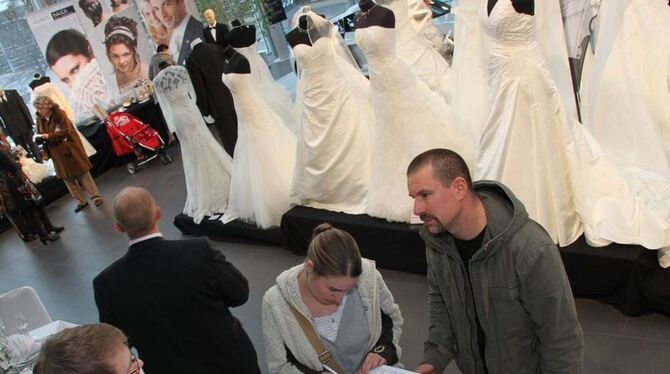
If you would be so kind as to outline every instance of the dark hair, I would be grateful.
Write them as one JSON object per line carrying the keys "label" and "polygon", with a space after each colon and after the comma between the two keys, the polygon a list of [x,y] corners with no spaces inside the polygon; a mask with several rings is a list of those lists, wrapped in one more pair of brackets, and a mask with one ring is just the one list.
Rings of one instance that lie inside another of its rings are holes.
{"label": "dark hair", "polygon": [[436,148],[424,152],[414,158],[411,162],[407,170],[408,176],[416,172],[423,167],[429,164],[433,167],[433,176],[440,181],[445,186],[449,186],[456,177],[461,177],[465,179],[468,189],[472,190],[473,186],[469,170],[465,161],[458,153],[448,149]]}
{"label": "dark hair", "polygon": [[156,52],[159,53],[169,49],[169,46],[164,44],[159,44],[156,49]]}
{"label": "dark hair", "polygon": [[122,16],[111,16],[107,22],[104,29],[105,35],[106,54],[109,60],[109,51],[112,46],[118,44],[124,44],[129,49],[133,51],[133,61],[136,67],[139,62],[139,56],[136,49],[138,44],[137,39],[138,35],[137,22],[130,18]]}
{"label": "dark hair", "polygon": [[313,230],[313,236],[308,248],[307,258],[313,262],[314,266],[313,270],[316,275],[321,276],[339,276],[358,277],[362,271],[362,264],[361,255],[357,244],[353,237],[345,231],[333,227],[327,223],[322,223]]}
{"label": "dark hair", "polygon": [[89,60],[94,58],[93,52],[90,44],[84,34],[74,29],[68,29],[57,32],[49,41],[46,48],[45,58],[49,66],[53,66],[61,58],[68,55],[82,55],[88,58]]}
{"label": "dark hair", "polygon": [[111,325],[104,323],[95,323],[66,329],[48,338],[41,347],[33,372],[37,374],[58,374],[67,373],[90,374],[115,374],[114,368],[107,362],[110,355],[114,353],[113,349],[118,345],[127,343],[127,339],[121,330]]}
{"label": "dark hair", "polygon": [[83,10],[84,14],[90,19],[96,27],[102,20],[102,16],[103,10],[101,5],[98,0],[94,0],[93,7],[87,5],[87,0],[79,0],[78,3],[79,7]]}
{"label": "dark hair", "polygon": [[[112,10],[115,6],[115,0],[111,0],[110,3],[110,8],[112,8]],[[128,0],[121,0],[121,4],[127,4],[128,2]]]}

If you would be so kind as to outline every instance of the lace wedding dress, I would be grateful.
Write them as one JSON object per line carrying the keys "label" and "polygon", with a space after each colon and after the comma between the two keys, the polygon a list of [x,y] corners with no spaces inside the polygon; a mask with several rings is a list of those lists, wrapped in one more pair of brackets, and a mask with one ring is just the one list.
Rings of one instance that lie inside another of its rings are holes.
{"label": "lace wedding dress", "polygon": [[300,44],[293,48],[298,67],[297,95],[300,103],[297,159],[291,197],[297,204],[352,214],[363,214],[366,210],[366,195],[370,176],[372,135],[371,128],[374,118],[369,101],[369,81],[333,50],[333,41],[328,37],[322,37],[314,41],[312,46]]}
{"label": "lace wedding dress", "polygon": [[642,174],[622,166],[575,120],[566,115],[561,97],[535,39],[534,16],[517,13],[509,0],[499,0],[487,16],[487,1],[483,0],[480,9],[481,20],[490,38],[489,86],[491,111],[483,134],[475,179],[491,179],[505,183],[524,203],[530,216],[544,227],[555,241],[561,245],[569,245],[583,233],[590,245],[599,246],[611,243],[638,244],[651,249],[659,249],[659,259],[662,266],[670,266],[670,257],[667,248],[670,244],[670,176]]}
{"label": "lace wedding dress", "polygon": [[187,192],[186,201],[183,213],[193,218],[195,223],[200,223],[203,218],[224,212],[228,204],[228,196],[231,177],[232,160],[211,134],[200,113],[195,103],[195,92],[187,71],[183,66],[170,66],[155,76],[153,83],[155,91],[169,129],[177,134],[180,142]]}
{"label": "lace wedding dress", "polygon": [[228,222],[237,219],[250,223],[254,223],[262,229],[279,226],[282,216],[289,208],[289,191],[295,163],[296,142],[295,137],[281,119],[259,96],[251,74],[240,74],[230,73],[223,76],[223,81],[233,94],[238,120],[238,139],[235,147],[228,209],[222,220]]}
{"label": "lace wedding dress", "polygon": [[[73,124],[73,126],[76,122],[75,113],[65,97],[58,88],[48,81],[34,88],[31,92],[31,101],[32,103],[37,96],[47,96],[62,109]],[[96,153],[95,149],[85,137],[80,133],[78,129],[74,126],[77,134],[82,142],[86,155],[90,157]]]}
{"label": "lace wedding dress", "polygon": [[238,48],[233,48],[238,52],[248,59],[250,65],[252,78],[257,87],[257,91],[269,106],[284,122],[294,133],[296,126],[295,106],[288,91],[280,84],[275,81],[267,65],[258,52],[256,42],[248,47]]}
{"label": "lace wedding dress", "polygon": [[70,102],[73,107],[73,111],[77,118],[75,122],[79,122],[95,116],[94,105],[97,104],[106,109],[110,107],[112,103],[108,94],[109,90],[104,80],[98,63],[96,59],[92,59],[80,72],[79,76],[74,82],[70,94]]}
{"label": "lace wedding dress", "polygon": [[367,57],[369,66],[371,87],[371,100],[375,116],[375,123],[372,153],[372,171],[367,197],[367,211],[369,215],[393,221],[409,222],[412,210],[412,199],[408,196],[406,170],[413,158],[422,152],[435,148],[448,148],[460,154],[469,165],[474,165],[476,158],[476,142],[471,130],[462,125],[444,99],[417,78],[411,69],[396,53],[396,30],[375,26],[356,30],[356,41]]}

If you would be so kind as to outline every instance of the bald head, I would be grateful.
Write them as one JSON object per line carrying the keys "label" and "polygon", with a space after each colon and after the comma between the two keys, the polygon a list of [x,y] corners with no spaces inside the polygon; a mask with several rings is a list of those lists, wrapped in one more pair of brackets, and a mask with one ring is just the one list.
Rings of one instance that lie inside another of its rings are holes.
{"label": "bald head", "polygon": [[117,223],[117,228],[121,231],[126,233],[130,239],[138,238],[157,230],[157,222],[160,217],[160,211],[157,207],[153,198],[147,190],[139,187],[126,187],[116,197],[114,201],[114,213]]}

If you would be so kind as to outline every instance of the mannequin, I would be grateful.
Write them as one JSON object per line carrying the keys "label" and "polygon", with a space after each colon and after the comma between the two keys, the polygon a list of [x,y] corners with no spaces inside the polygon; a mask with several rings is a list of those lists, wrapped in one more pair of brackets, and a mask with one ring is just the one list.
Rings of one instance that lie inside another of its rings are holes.
{"label": "mannequin", "polygon": [[224,74],[228,74],[232,73],[237,74],[251,74],[251,68],[249,62],[242,54],[238,53],[231,47],[227,46],[223,52],[225,61],[223,71]]}
{"label": "mannequin", "polygon": [[203,35],[206,43],[215,43],[224,47],[228,46],[227,35],[229,31],[227,25],[217,22],[215,14],[212,9],[208,9],[203,12],[203,15],[207,25],[203,29]]}
{"label": "mannequin", "polygon": [[227,35],[227,40],[230,45],[235,48],[242,48],[250,46],[256,42],[256,30],[255,26],[251,25],[242,25],[239,20],[236,19],[231,22],[232,27],[230,31]]}
{"label": "mannequin", "polygon": [[[530,15],[534,15],[534,0],[511,0],[512,4],[514,8],[518,13],[522,13]],[[487,10],[489,17],[494,7],[499,0],[488,0],[487,6]]]}
{"label": "mannequin", "polygon": [[356,20],[356,28],[365,28],[371,26],[378,26],[386,28],[395,28],[395,14],[389,9],[378,5],[372,0],[361,0],[358,7],[362,10]]}
{"label": "mannequin", "polygon": [[221,79],[225,62],[224,49],[219,44],[209,43],[203,43],[201,39],[197,38],[191,41],[192,53],[186,60],[185,65],[191,79],[196,95],[196,104],[204,117],[210,116],[214,119],[214,123],[224,148],[229,155],[233,156],[237,135],[237,118],[233,99],[230,91],[223,83]]}
{"label": "mannequin", "polygon": [[29,83],[29,87],[33,90],[37,87],[43,84],[48,83],[49,83],[51,78],[42,76],[40,73],[35,73],[33,77],[33,80]]}
{"label": "mannequin", "polygon": [[309,39],[310,37],[307,31],[309,30],[308,21],[308,17],[303,15],[299,18],[299,22],[298,26],[287,34],[286,35],[286,39],[291,47],[292,49],[297,45],[303,44],[311,46],[314,41]]}
{"label": "mannequin", "polygon": [[16,90],[6,90],[0,86],[0,126],[5,134],[11,138],[16,145],[21,145],[30,155],[37,162],[41,163],[42,159],[39,151],[33,140],[33,129],[35,126],[31,115],[23,99]]}

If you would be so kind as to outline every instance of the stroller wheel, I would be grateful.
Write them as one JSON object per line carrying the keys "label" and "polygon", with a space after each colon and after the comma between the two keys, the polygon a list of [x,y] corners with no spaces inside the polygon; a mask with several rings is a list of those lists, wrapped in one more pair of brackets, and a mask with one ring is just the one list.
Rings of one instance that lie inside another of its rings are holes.
{"label": "stroller wheel", "polygon": [[161,154],[161,160],[164,165],[170,164],[173,161],[171,157],[168,153],[165,153]]}
{"label": "stroller wheel", "polygon": [[129,163],[127,166],[127,171],[131,174],[135,174],[136,172],[136,167],[134,163]]}

